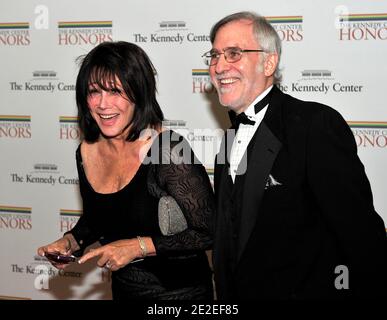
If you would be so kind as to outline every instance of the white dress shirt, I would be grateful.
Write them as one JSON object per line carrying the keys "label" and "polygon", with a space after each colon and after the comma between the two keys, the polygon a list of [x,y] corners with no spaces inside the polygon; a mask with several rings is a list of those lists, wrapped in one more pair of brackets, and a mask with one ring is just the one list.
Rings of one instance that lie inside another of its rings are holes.
{"label": "white dress shirt", "polygon": [[[237,132],[231,149],[230,160],[230,166],[229,173],[234,183],[235,179],[237,173],[238,167],[247,148],[251,140],[265,115],[268,105],[267,105],[261,110],[256,114],[254,106],[261,100],[269,93],[273,86],[271,86],[260,94],[244,112],[250,120],[255,121],[255,125],[240,124],[239,128]],[[244,174],[247,169],[247,158],[245,156],[243,165],[239,169],[238,174]]]}

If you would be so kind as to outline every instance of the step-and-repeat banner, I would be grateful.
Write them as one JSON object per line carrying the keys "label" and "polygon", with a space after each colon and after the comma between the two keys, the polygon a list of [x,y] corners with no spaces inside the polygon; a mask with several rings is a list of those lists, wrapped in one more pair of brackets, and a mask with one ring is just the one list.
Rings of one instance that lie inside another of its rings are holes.
{"label": "step-and-repeat banner", "polygon": [[[214,156],[219,146],[222,130],[229,125],[226,111],[218,104],[215,90],[210,83],[208,71],[200,56],[211,48],[209,33],[211,26],[225,15],[239,11],[251,10],[267,17],[283,41],[283,54],[281,62],[284,77],[280,87],[283,91],[301,99],[318,101],[329,105],[339,111],[349,123],[357,142],[359,155],[364,164],[373,190],[375,208],[387,224],[387,173],[385,169],[387,158],[387,82],[385,78],[387,71],[387,1],[327,1],[313,2],[306,0],[261,2],[246,0],[232,1],[202,0],[150,0],[82,1],[14,0],[0,2],[0,249],[0,297],[27,299],[110,299],[110,273],[96,267],[94,261],[82,266],[73,266],[59,272],[43,259],[36,255],[36,248],[59,237],[75,224],[82,212],[75,161],[75,151],[80,139],[75,101],[76,58],[85,54],[101,42],[123,40],[135,43],[145,49],[157,69],[158,98],[170,126],[183,134],[191,144],[212,179]],[[114,212],[106,212],[106,219],[113,219]]]}

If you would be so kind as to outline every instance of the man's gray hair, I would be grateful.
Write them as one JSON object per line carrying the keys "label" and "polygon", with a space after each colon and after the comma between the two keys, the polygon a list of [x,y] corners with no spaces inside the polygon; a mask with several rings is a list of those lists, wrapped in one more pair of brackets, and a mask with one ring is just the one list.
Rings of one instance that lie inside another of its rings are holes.
{"label": "man's gray hair", "polygon": [[[258,42],[261,48],[267,53],[276,53],[278,57],[278,63],[276,69],[274,73],[274,83],[277,84],[281,82],[282,77],[281,72],[279,68],[280,59],[281,55],[281,41],[276,31],[271,25],[264,17],[253,12],[244,11],[229,15],[218,21],[212,28],[210,34],[210,39],[212,44],[215,39],[217,33],[220,28],[225,25],[233,21],[246,20],[253,22],[253,31]],[[253,48],[247,48],[250,49],[255,49]]]}

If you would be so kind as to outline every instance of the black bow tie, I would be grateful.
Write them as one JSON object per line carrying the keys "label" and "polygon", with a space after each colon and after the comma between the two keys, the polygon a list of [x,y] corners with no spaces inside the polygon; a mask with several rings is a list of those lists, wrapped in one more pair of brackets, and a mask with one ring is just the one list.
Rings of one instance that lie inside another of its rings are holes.
{"label": "black bow tie", "polygon": [[[240,124],[251,125],[255,125],[255,121],[249,119],[245,113],[243,112],[237,115],[234,111],[229,111],[229,114],[230,120],[232,124],[232,128],[238,130]],[[256,103],[254,107],[255,113],[256,114],[260,111],[268,104],[269,104],[273,89],[271,89],[269,93],[262,99],[257,103]]]}
{"label": "black bow tie", "polygon": [[251,125],[255,125],[255,121],[249,119],[245,113],[243,112],[237,115],[234,111],[229,111],[229,115],[232,125],[237,131],[240,125],[240,124]]}

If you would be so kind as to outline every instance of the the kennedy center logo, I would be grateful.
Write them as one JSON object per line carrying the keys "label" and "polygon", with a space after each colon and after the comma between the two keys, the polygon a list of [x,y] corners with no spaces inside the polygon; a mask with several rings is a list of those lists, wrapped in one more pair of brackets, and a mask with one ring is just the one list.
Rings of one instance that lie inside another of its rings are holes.
{"label": "the kennedy center logo", "polygon": [[303,16],[269,16],[265,17],[270,23],[276,31],[282,41],[289,42],[298,42],[303,40]]}
{"label": "the kennedy center logo", "polygon": [[301,71],[300,79],[290,83],[283,83],[279,84],[279,88],[284,92],[301,93],[314,93],[327,94],[331,92],[342,94],[350,93],[353,94],[362,93],[364,90],[364,85],[357,83],[346,83],[339,81],[333,77],[333,72],[327,69],[309,69]]}
{"label": "the kennedy center logo", "polygon": [[57,76],[57,72],[53,70],[36,70],[32,72],[32,77],[28,80],[23,82],[19,81],[13,81],[9,82],[10,86],[10,90],[18,92],[20,91],[31,92],[42,92],[53,93],[56,91],[67,92],[71,91],[75,91],[75,85],[66,83],[60,80]]}
{"label": "the kennedy center logo", "polygon": [[32,137],[31,128],[31,116],[23,115],[0,115],[0,139],[4,138],[25,139],[29,139]]}
{"label": "the kennedy center logo", "polygon": [[103,42],[113,41],[112,28],[112,21],[62,21],[58,23],[58,44],[65,46],[90,45],[94,46],[99,44]]}
{"label": "the kennedy center logo", "polygon": [[31,217],[32,207],[24,207],[4,205],[0,205],[0,229],[21,230],[27,230],[27,231],[32,229],[32,221]]}
{"label": "the kennedy center logo", "polygon": [[358,147],[369,148],[386,148],[387,144],[387,122],[365,121],[348,121],[348,125],[349,125],[354,135],[356,143]]}
{"label": "the kennedy center logo", "polygon": [[27,46],[31,44],[29,30],[30,27],[28,22],[17,22],[15,23],[0,23],[0,46]]}
{"label": "the kennedy center logo", "polygon": [[148,42],[157,44],[170,43],[182,44],[185,41],[189,43],[204,42],[209,42],[210,40],[208,34],[198,34],[192,31],[187,27],[187,23],[184,21],[162,21],[158,23],[158,27],[156,31],[151,33],[146,34],[142,33],[134,33],[134,42],[139,43],[148,43]]}
{"label": "the kennedy center logo", "polygon": [[59,119],[59,127],[60,125],[59,132],[59,136],[60,140],[72,140],[79,141],[80,139],[80,130],[78,124],[78,117],[72,116],[60,116]]}
{"label": "the kennedy center logo", "polygon": [[387,40],[387,13],[377,13],[373,14],[349,14],[340,16],[338,25],[339,31],[339,39],[343,41],[378,40]]}
{"label": "the kennedy center logo", "polygon": [[78,210],[66,209],[60,209],[60,233],[63,233],[68,231],[72,229],[75,225],[82,214],[82,211]]}
{"label": "the kennedy center logo", "polygon": [[23,184],[41,184],[53,186],[60,185],[65,185],[69,186],[74,185],[79,185],[79,180],[75,177],[67,177],[61,174],[56,164],[48,163],[38,163],[33,165],[33,171],[26,173],[14,172],[10,173],[11,181],[12,183]]}
{"label": "the kennedy center logo", "polygon": [[216,91],[211,82],[208,69],[192,69],[192,93],[199,93],[204,94],[213,93]]}

